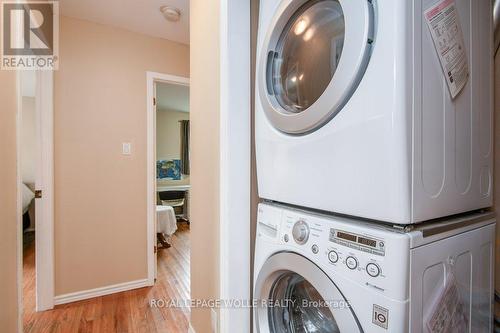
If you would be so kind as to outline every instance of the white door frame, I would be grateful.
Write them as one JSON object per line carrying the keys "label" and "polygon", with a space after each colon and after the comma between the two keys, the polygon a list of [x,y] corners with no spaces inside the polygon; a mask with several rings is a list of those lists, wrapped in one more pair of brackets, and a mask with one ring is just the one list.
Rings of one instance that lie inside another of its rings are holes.
{"label": "white door frame", "polygon": [[[54,134],[53,121],[54,117],[53,96],[53,71],[41,70],[36,72],[35,103],[37,130],[37,143],[36,174],[37,190],[42,190],[42,199],[37,199],[35,225],[36,235],[35,239],[36,259],[36,311],[42,311],[53,309],[54,305],[54,173]],[[22,328],[23,301],[22,297],[23,287],[23,237],[22,222],[21,157],[22,100],[21,85],[21,73],[17,72],[17,79],[17,149],[18,211],[17,251],[18,273],[19,322]]]}
{"label": "white door frame", "polygon": [[147,78],[147,160],[147,245],[148,286],[153,286],[155,281],[155,273],[156,265],[154,249],[156,245],[155,225],[156,221],[156,201],[157,199],[156,188],[156,109],[152,99],[155,97],[155,83],[159,82],[187,86],[189,86],[189,78],[179,76],[171,75],[148,71],[146,74]]}
{"label": "white door frame", "polygon": [[[251,193],[251,43],[250,0],[221,0],[220,31],[220,175],[220,210],[219,291],[221,300],[235,299],[240,300],[249,300],[252,280],[250,267]],[[219,311],[219,332],[236,332],[245,333],[250,332],[250,308],[237,309],[222,307]]]}

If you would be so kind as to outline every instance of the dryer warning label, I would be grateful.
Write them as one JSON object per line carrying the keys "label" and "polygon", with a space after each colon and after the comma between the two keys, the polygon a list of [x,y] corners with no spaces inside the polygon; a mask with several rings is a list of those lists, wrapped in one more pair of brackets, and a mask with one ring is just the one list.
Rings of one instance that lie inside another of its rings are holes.
{"label": "dryer warning label", "polygon": [[389,329],[388,328],[389,310],[383,307],[376,304],[373,305],[372,319],[372,323],[381,327],[385,329]]}
{"label": "dryer warning label", "polygon": [[425,11],[424,15],[432,37],[451,96],[455,98],[465,86],[469,77],[469,71],[465,46],[463,34],[459,18],[459,14],[456,8],[454,0],[441,0],[435,5]]}

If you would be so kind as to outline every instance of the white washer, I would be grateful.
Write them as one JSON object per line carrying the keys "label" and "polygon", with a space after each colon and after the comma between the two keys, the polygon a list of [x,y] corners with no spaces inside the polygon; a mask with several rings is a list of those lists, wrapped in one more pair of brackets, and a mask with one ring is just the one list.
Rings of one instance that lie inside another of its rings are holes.
{"label": "white washer", "polygon": [[493,275],[495,220],[492,213],[476,214],[421,226],[410,231],[397,231],[382,224],[371,224],[340,217],[313,214],[269,204],[259,204],[254,277],[254,296],[257,306],[254,310],[254,333],[313,332],[331,333],[382,332],[427,332],[426,319],[432,306],[443,287],[448,286],[447,273],[452,271],[457,283],[468,332],[491,332],[493,319]]}
{"label": "white washer", "polygon": [[467,85],[455,99],[451,98],[423,13],[438,0],[401,1],[397,0],[261,0],[257,49],[256,95],[256,148],[259,194],[263,199],[349,215],[401,224],[409,224],[492,206],[492,142],[493,111],[492,0],[455,0],[463,34],[470,73]]}

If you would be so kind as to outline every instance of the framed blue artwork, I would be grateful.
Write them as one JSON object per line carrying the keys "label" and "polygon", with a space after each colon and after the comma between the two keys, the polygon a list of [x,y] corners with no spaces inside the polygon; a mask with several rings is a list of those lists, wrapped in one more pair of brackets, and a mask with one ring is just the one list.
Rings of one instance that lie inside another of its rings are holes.
{"label": "framed blue artwork", "polygon": [[158,160],[157,163],[157,179],[162,179],[181,180],[181,160],[179,159],[176,159],[172,160]]}

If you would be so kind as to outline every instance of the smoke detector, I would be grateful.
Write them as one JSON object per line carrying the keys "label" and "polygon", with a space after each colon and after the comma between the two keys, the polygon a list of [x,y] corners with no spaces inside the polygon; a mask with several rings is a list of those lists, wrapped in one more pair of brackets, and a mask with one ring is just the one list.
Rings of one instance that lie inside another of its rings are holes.
{"label": "smoke detector", "polygon": [[176,22],[180,20],[181,14],[180,10],[177,8],[169,6],[161,6],[160,9],[160,11],[163,15],[165,19],[171,22]]}

